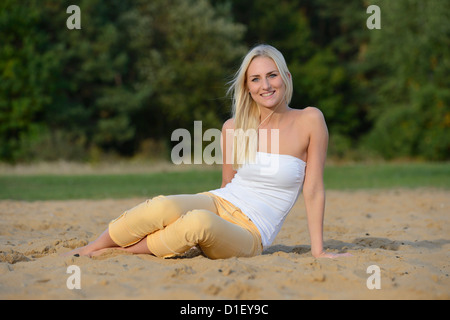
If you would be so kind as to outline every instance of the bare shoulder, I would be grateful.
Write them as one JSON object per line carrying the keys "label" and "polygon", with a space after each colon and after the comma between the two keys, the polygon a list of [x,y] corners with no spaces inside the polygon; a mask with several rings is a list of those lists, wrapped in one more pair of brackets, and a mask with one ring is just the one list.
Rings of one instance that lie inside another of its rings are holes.
{"label": "bare shoulder", "polygon": [[235,119],[231,118],[227,120],[226,120],[223,125],[223,130],[232,129],[234,129],[234,120]]}
{"label": "bare shoulder", "polygon": [[319,108],[315,107],[307,107],[304,109],[300,110],[306,118],[310,119],[310,120],[314,118],[318,120],[320,120],[324,119],[324,116],[322,112]]}
{"label": "bare shoulder", "polygon": [[324,115],[320,109],[315,107],[307,107],[303,109],[295,109],[291,110],[293,116],[296,122],[303,125],[312,124],[324,123],[325,121]]}

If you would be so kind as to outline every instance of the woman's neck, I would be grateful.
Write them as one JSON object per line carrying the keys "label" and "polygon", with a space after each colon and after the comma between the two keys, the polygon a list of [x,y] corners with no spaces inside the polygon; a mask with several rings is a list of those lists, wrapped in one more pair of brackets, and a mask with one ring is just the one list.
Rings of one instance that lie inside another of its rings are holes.
{"label": "woman's neck", "polygon": [[[274,127],[278,127],[284,113],[285,113],[290,109],[288,105],[284,103],[277,106],[273,108],[258,107],[260,108],[260,127],[266,127],[270,124]],[[274,125],[276,124],[277,126]]]}

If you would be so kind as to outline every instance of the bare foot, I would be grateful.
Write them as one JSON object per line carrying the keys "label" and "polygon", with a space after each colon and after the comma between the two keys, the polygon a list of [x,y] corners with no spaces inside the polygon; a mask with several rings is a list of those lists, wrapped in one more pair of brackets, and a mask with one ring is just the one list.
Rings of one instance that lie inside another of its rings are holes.
{"label": "bare foot", "polygon": [[90,254],[87,249],[85,245],[84,247],[77,248],[68,252],[66,252],[59,255],[62,256],[66,256],[64,257],[71,256],[85,256]]}
{"label": "bare foot", "polygon": [[94,252],[100,250],[104,248],[119,247],[114,242],[109,235],[108,229],[106,229],[96,240],[92,242],[85,246],[78,248],[75,249],[66,253],[62,254],[62,256],[89,256]]}
{"label": "bare foot", "polygon": [[341,257],[352,257],[353,255],[349,253],[335,253],[323,252],[319,255],[314,257],[317,258],[329,258],[333,259]]}
{"label": "bare foot", "polygon": [[126,251],[125,248],[118,247],[115,247],[111,248],[105,248],[94,251],[87,255],[90,257],[94,257],[99,256],[107,252],[111,252],[116,250],[125,251]]}

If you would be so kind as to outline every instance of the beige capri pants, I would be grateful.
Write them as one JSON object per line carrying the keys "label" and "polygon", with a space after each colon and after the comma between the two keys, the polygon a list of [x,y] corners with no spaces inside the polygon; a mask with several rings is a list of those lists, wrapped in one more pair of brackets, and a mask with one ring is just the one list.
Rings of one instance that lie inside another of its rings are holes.
{"label": "beige capri pants", "polygon": [[109,235],[116,244],[122,247],[130,246],[146,238],[148,248],[155,256],[167,258],[183,254],[193,246],[198,245],[207,257],[213,259],[221,259],[233,257],[249,257],[261,254],[262,250],[261,237],[257,228],[254,224],[241,210],[222,198],[208,192],[199,194],[185,195],[161,196],[148,200],[125,212],[109,224]]}

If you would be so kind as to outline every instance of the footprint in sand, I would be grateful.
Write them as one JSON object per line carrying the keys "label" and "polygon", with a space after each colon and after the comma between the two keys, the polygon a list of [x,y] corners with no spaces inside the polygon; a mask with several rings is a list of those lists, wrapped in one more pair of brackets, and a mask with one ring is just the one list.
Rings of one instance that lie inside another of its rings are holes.
{"label": "footprint in sand", "polygon": [[0,262],[6,262],[12,264],[23,261],[28,261],[32,260],[28,258],[23,254],[17,251],[15,251],[11,249],[6,249],[8,250],[1,250],[0,253]]}

